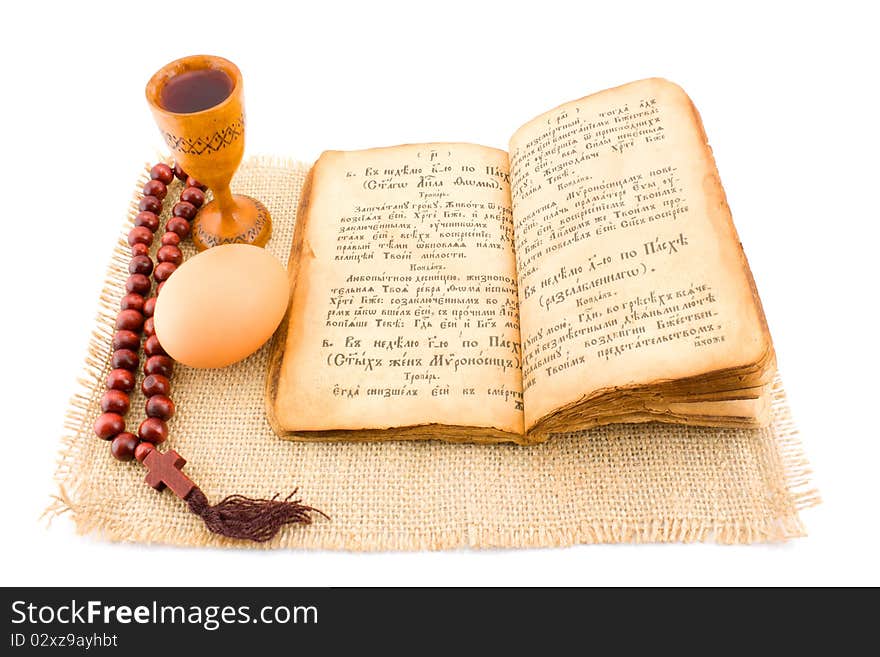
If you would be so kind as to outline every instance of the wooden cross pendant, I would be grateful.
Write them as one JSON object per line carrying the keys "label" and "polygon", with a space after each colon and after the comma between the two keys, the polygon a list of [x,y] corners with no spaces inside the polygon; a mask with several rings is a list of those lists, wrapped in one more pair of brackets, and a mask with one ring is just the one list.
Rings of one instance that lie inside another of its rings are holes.
{"label": "wooden cross pendant", "polygon": [[167,486],[179,497],[184,500],[196,485],[180,470],[187,462],[174,449],[163,453],[156,449],[152,449],[142,461],[149,471],[144,481],[155,489],[161,491]]}

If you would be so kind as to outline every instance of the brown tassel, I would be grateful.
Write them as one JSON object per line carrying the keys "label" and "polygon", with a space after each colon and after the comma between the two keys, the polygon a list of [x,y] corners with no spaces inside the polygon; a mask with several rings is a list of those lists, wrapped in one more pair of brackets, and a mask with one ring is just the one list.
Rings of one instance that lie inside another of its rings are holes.
{"label": "brown tassel", "polygon": [[190,511],[201,517],[210,531],[230,538],[263,542],[271,540],[284,525],[293,523],[308,524],[312,522],[311,512],[318,513],[329,520],[328,516],[318,509],[301,504],[301,500],[291,500],[297,490],[281,501],[277,495],[270,499],[253,499],[238,495],[228,496],[216,505],[209,504],[208,499],[198,486],[181,471],[187,461],[172,449],[162,453],[152,448],[142,462],[149,471],[144,481],[157,490],[162,490],[167,487],[187,503]]}
{"label": "brown tassel", "polygon": [[204,493],[198,487],[194,487],[184,499],[192,512],[201,517],[211,532],[232,538],[263,542],[271,540],[284,525],[294,523],[311,524],[312,520],[310,513],[315,512],[329,519],[324,513],[317,509],[301,504],[301,500],[291,500],[296,490],[281,501],[277,495],[270,499],[254,499],[238,495],[228,496],[216,505],[210,505]]}

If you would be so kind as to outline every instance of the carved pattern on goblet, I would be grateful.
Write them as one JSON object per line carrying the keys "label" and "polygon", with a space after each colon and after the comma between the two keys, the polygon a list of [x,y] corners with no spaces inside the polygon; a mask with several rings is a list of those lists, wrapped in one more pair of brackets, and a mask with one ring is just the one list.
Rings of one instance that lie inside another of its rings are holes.
{"label": "carved pattern on goblet", "polygon": [[195,138],[175,135],[170,132],[162,132],[166,143],[173,151],[185,154],[201,155],[207,152],[217,152],[232,144],[244,134],[244,114],[224,128],[208,136]]}
{"label": "carved pattern on goblet", "polygon": [[196,242],[201,244],[208,248],[224,244],[243,243],[255,243],[259,238],[261,233],[269,227],[271,219],[269,211],[263,203],[255,199],[252,199],[257,211],[256,218],[252,226],[247,230],[239,234],[230,236],[220,237],[205,230],[202,225],[198,223],[194,225],[195,232],[194,235]]}

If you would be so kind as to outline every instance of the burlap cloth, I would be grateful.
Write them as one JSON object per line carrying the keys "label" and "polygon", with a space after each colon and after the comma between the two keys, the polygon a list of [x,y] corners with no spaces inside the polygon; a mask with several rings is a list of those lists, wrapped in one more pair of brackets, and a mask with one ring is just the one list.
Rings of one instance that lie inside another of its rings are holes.
{"label": "burlap cloth", "polygon": [[[805,534],[798,511],[819,501],[808,480],[809,471],[790,418],[781,386],[777,383],[772,426],[764,430],[718,430],[657,424],[615,425],[575,434],[559,435],[536,447],[447,444],[435,441],[417,442],[312,444],[282,440],[272,433],[264,412],[264,381],[268,350],[264,349],[237,365],[216,371],[177,366],[172,383],[178,413],[170,422],[170,445],[188,460],[186,471],[213,501],[232,493],[264,497],[298,488],[304,501],[325,511],[332,520],[318,518],[312,526],[290,526],[266,546],[359,550],[412,550],[475,547],[563,546],[579,543],[701,541],[736,543],[783,540]],[[118,463],[91,431],[109,367],[113,322],[127,273],[128,247],[125,240],[135,209],[134,202],[112,257],[81,384],[68,413],[50,516],[69,512],[80,533],[95,533],[109,540],[180,544],[258,547],[212,535],[173,493],[158,493],[144,483],[144,469],[139,463]],[[299,194],[308,169],[300,163],[263,159],[246,161],[236,176],[234,188],[264,201],[273,217],[273,236],[267,248],[284,263],[288,257]],[[144,402],[139,393],[133,396],[129,423],[139,422]]]}

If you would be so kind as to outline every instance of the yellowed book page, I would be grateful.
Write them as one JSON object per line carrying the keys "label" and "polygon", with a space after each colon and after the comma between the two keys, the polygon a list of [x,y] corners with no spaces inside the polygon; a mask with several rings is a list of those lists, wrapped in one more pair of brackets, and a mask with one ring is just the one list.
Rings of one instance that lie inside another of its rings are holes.
{"label": "yellowed book page", "polygon": [[682,378],[758,362],[770,347],[761,309],[752,291],[750,276],[697,111],[681,88],[663,79],[649,79],[602,92],[561,106],[534,119],[518,130],[509,143],[522,333],[525,422],[527,430],[550,412],[603,390]]}
{"label": "yellowed book page", "polygon": [[473,144],[421,144],[351,152],[325,152],[313,168],[312,186],[305,218],[302,248],[290,310],[288,334],[280,370],[275,410],[277,421],[288,431],[380,429],[435,424],[490,428],[521,434],[523,426],[519,330],[507,153]]}

